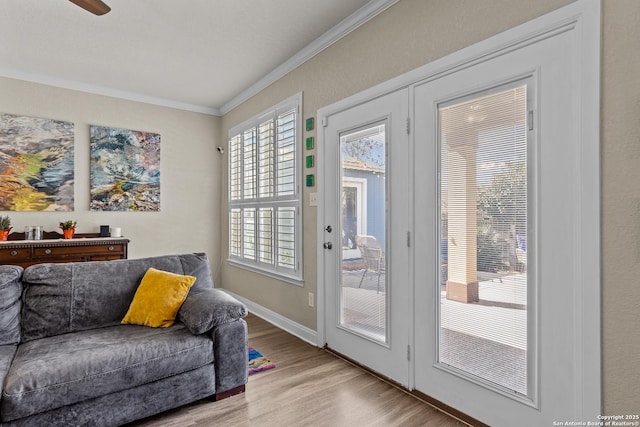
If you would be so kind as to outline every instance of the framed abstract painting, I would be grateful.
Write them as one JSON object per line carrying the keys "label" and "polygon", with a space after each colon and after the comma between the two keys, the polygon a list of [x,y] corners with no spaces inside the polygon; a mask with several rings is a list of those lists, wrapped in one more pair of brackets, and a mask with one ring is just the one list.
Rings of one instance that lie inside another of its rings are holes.
{"label": "framed abstract painting", "polygon": [[0,113],[0,211],[74,211],[74,124],[70,122]]}
{"label": "framed abstract painting", "polygon": [[90,205],[90,211],[160,211],[160,134],[99,126],[90,126],[90,192],[91,196]]}

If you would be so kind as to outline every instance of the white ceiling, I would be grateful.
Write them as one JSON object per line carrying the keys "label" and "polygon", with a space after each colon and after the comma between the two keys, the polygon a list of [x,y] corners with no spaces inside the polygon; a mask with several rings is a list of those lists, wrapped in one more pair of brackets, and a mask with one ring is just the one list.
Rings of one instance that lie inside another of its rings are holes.
{"label": "white ceiling", "polygon": [[327,46],[391,5],[398,0],[104,0],[113,9],[108,14],[97,17],[65,0],[0,0],[0,76],[9,77],[216,115],[223,114]]}

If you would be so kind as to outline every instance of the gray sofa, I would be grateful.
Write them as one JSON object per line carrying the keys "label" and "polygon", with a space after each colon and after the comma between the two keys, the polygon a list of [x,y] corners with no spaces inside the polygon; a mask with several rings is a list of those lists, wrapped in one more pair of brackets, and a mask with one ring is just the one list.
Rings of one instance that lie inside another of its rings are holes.
{"label": "gray sofa", "polygon": [[[204,254],[188,254],[119,261],[33,265],[25,269],[17,266],[0,266],[0,382],[2,389],[0,404],[0,426],[116,426],[205,398],[218,399],[242,392],[247,381],[247,344],[246,307],[222,291],[214,288],[208,261]],[[177,315],[176,323],[168,328],[152,328],[144,326],[120,324],[146,271],[150,268],[198,277]]]}

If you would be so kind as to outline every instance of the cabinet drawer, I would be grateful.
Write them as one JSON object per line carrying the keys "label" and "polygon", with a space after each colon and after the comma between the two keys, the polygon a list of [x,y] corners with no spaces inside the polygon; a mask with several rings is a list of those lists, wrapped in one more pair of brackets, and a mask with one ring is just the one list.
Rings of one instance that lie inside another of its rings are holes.
{"label": "cabinet drawer", "polygon": [[13,262],[18,262],[31,259],[31,248],[17,248],[13,249],[9,248],[4,248],[0,250],[0,263],[5,264],[10,264]]}
{"label": "cabinet drawer", "polygon": [[39,258],[61,257],[62,258],[71,257],[81,255],[86,257],[90,257],[93,255],[118,254],[124,253],[124,248],[122,244],[107,244],[105,245],[74,246],[64,247],[34,248],[34,257]]}

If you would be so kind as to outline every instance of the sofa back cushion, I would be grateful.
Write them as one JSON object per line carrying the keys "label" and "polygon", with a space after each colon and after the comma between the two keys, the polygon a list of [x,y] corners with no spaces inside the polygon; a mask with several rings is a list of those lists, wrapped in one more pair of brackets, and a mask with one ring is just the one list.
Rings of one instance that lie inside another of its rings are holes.
{"label": "sofa back cushion", "polygon": [[197,279],[191,290],[214,288],[207,256],[203,254],[186,254],[184,255],[171,255],[139,259],[102,262],[51,264],[36,264],[25,269],[23,276],[22,342],[77,331],[119,324],[126,313],[138,287],[148,268],[197,277]]}
{"label": "sofa back cushion", "polygon": [[22,290],[20,279],[23,271],[22,267],[6,265],[0,266],[0,345],[17,344],[20,342],[20,297]]}

